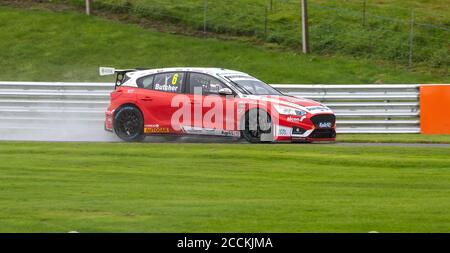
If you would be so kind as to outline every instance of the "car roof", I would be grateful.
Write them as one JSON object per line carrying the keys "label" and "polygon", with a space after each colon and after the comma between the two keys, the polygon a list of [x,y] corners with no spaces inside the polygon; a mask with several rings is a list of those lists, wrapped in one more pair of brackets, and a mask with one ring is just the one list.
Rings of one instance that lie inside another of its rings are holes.
{"label": "car roof", "polygon": [[162,68],[154,69],[140,70],[127,73],[128,76],[135,78],[152,74],[164,72],[186,71],[191,72],[198,72],[213,75],[227,76],[228,75],[242,75],[249,76],[246,73],[222,68],[216,68],[194,67],[172,67],[170,68]]}

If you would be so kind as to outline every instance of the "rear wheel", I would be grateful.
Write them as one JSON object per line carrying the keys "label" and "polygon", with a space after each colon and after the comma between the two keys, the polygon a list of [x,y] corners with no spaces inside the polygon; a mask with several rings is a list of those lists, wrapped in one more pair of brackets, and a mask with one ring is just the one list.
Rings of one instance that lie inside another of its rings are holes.
{"label": "rear wheel", "polygon": [[245,126],[242,131],[242,135],[247,141],[251,143],[272,142],[273,140],[271,133],[272,129],[272,124],[270,115],[266,111],[262,110],[251,110],[245,114],[244,122]]}
{"label": "rear wheel", "polygon": [[121,139],[128,142],[133,142],[142,141],[145,137],[143,133],[143,118],[142,114],[139,109],[133,106],[126,106],[119,108],[115,114],[114,121],[114,130],[117,136]]}

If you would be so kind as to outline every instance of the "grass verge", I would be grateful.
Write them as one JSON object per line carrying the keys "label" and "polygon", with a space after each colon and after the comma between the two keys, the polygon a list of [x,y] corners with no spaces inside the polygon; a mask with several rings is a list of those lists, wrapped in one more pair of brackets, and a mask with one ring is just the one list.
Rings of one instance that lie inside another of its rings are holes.
{"label": "grass verge", "polygon": [[99,77],[97,67],[111,65],[119,68],[140,67],[202,66],[231,68],[247,72],[270,83],[443,83],[450,82],[448,77],[436,76],[396,69],[388,65],[377,65],[367,60],[359,60],[343,57],[306,56],[292,52],[285,52],[253,46],[246,43],[220,40],[211,38],[207,39],[163,33],[133,25],[114,22],[97,17],[90,17],[69,11],[54,12],[42,10],[24,10],[0,6],[0,25],[2,32],[0,47],[9,49],[0,51],[0,64],[2,68],[0,80],[41,81],[112,81],[112,79]]}
{"label": "grass verge", "polygon": [[307,232],[366,232],[375,230],[381,232],[447,232],[450,225],[450,173],[450,148],[384,147],[348,147],[332,145],[244,145],[222,144],[157,144],[0,142],[0,207],[0,232],[65,232],[75,230],[81,232]]}
{"label": "grass verge", "polygon": [[340,142],[368,143],[450,143],[450,135],[434,135],[412,134],[337,134],[337,141]]}
{"label": "grass verge", "polygon": [[[441,74],[447,74],[450,63],[448,43],[450,13],[447,0],[422,1],[418,0],[370,1],[353,0],[339,1],[309,0],[310,36],[312,51],[321,54],[337,53],[365,58],[380,59],[407,65],[409,60],[411,19],[413,10],[415,23],[412,62],[423,70],[440,69]],[[139,18],[183,26],[187,29],[203,30],[205,25],[207,30],[214,33],[255,37],[261,40],[279,44],[293,48],[299,48],[301,31],[300,24],[300,3],[295,0],[273,1],[249,0],[208,0],[206,14],[204,11],[205,0],[196,0],[95,0],[93,6],[95,11],[108,11],[114,14],[127,14]],[[84,7],[84,0],[59,0],[57,1]],[[206,24],[204,18],[205,13],[206,15]]]}

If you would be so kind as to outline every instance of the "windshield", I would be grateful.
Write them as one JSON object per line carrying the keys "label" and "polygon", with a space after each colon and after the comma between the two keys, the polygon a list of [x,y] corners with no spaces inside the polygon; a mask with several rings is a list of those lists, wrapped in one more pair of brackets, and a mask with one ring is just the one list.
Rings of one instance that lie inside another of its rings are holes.
{"label": "windshield", "polygon": [[269,85],[255,78],[248,76],[228,76],[230,77],[226,77],[233,82],[243,93],[251,95],[282,95],[281,93]]}

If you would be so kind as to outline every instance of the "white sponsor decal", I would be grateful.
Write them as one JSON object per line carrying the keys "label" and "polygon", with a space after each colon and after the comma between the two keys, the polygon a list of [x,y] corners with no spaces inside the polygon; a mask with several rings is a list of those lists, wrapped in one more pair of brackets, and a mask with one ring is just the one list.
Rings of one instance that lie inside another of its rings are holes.
{"label": "white sponsor decal", "polygon": [[287,121],[292,122],[302,122],[306,117],[307,116],[303,116],[299,118],[300,117],[295,117],[289,116],[287,119]]}
{"label": "white sponsor decal", "polygon": [[292,122],[299,122],[300,120],[300,118],[296,117],[289,116],[287,119],[287,121]]}
{"label": "white sponsor decal", "polygon": [[280,136],[288,137],[292,135],[292,129],[287,127],[279,126],[279,125],[275,128],[277,128],[277,135]]}
{"label": "white sponsor decal", "polygon": [[295,135],[292,131],[292,128],[288,127],[280,126],[281,125],[276,125],[274,126],[276,135],[282,137],[305,137],[309,136],[314,129],[311,129],[306,131],[302,134],[295,133]]}
{"label": "white sponsor decal", "polygon": [[157,128],[161,126],[158,124],[148,124],[150,125],[145,125],[145,127],[152,128]]}
{"label": "white sponsor decal", "polygon": [[177,86],[168,85],[166,84],[163,85],[157,84],[156,83],[154,88],[155,90],[166,91],[176,92],[178,88]]}
{"label": "white sponsor decal", "polygon": [[319,125],[320,128],[331,128],[332,126],[331,122],[320,122]]}

